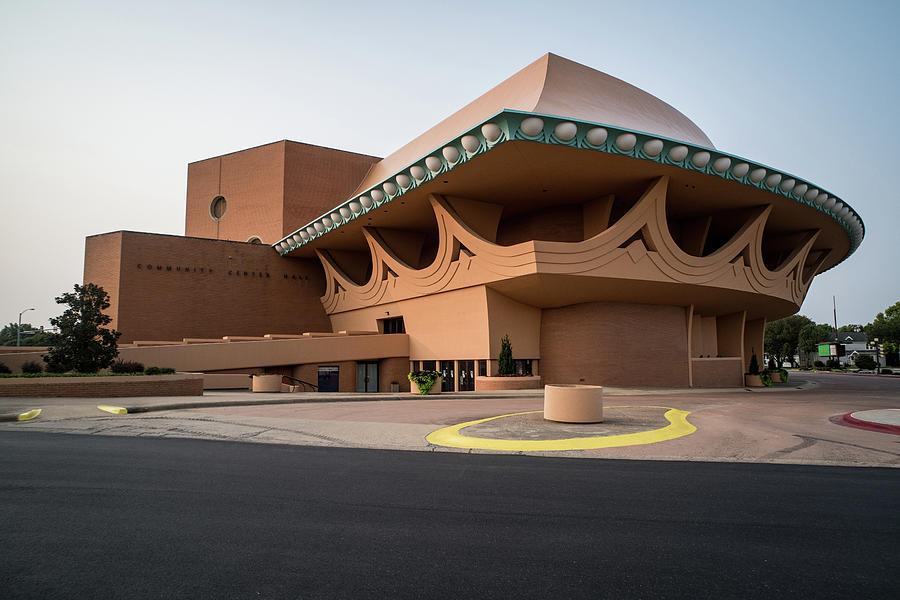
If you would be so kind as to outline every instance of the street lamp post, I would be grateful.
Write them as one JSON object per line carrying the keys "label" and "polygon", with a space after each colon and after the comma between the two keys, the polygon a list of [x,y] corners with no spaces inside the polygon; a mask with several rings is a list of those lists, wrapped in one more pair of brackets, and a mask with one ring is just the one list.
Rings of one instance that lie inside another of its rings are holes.
{"label": "street lamp post", "polygon": [[33,308],[27,308],[20,312],[18,317],[17,338],[17,342],[16,346],[19,347],[21,344],[21,335],[22,319],[22,315],[26,312],[32,310],[36,310]]}

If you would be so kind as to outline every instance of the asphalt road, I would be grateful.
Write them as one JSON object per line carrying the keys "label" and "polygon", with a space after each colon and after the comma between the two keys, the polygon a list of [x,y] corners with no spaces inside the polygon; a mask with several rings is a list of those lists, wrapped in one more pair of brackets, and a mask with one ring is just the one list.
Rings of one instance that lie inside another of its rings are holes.
{"label": "asphalt road", "polygon": [[776,598],[896,598],[900,552],[900,470],[786,465],[617,461],[264,445],[188,440],[3,432],[0,436],[0,598]]}

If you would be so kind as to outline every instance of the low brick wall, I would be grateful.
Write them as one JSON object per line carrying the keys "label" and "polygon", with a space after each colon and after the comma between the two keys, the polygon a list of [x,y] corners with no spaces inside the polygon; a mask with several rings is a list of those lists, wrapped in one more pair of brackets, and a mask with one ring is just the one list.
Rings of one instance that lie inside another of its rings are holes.
{"label": "low brick wall", "polygon": [[82,397],[99,398],[165,396],[203,396],[203,374],[180,374],[175,375],[88,377],[4,378],[0,380],[0,397]]}
{"label": "low brick wall", "polygon": [[541,376],[507,377],[489,377],[479,376],[475,378],[475,391],[519,390],[528,389],[541,389]]}
{"label": "low brick wall", "polygon": [[723,357],[719,358],[692,358],[693,376],[693,388],[711,388],[742,387],[744,383],[743,376],[742,361],[740,357]]}

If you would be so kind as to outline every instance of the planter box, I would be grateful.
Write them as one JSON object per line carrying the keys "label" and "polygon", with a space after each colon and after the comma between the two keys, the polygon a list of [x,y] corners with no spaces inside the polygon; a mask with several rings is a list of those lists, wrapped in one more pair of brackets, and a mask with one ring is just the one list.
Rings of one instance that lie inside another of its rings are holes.
{"label": "planter box", "polygon": [[745,387],[765,387],[762,382],[760,375],[755,375],[745,374]]}
{"label": "planter box", "polygon": [[545,385],[544,402],[544,420],[569,423],[597,423],[603,421],[603,390],[602,386],[572,384]]}
{"label": "planter box", "polygon": [[[429,391],[424,395],[436,395],[441,393],[442,377],[438,377],[437,379]],[[410,392],[413,394],[417,394],[422,395],[415,381],[410,381]]]}
{"label": "planter box", "polygon": [[282,390],[282,375],[278,374],[270,374],[268,375],[253,375],[252,380],[252,392],[257,393],[280,393]]}
{"label": "planter box", "polygon": [[127,397],[178,396],[203,396],[203,378],[202,374],[177,374],[175,375],[68,377],[8,378],[0,379],[0,396],[9,397],[78,397],[101,398]]}
{"label": "planter box", "polygon": [[771,379],[773,383],[783,383],[782,377],[780,372],[770,372]]}
{"label": "planter box", "polygon": [[475,378],[475,391],[517,390],[532,389],[541,389],[541,376],[524,376],[494,377],[480,376]]}

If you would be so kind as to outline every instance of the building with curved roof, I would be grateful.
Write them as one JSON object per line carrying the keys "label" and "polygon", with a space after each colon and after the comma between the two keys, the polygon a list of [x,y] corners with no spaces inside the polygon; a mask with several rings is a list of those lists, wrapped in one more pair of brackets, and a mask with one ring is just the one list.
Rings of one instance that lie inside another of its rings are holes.
{"label": "building with curved roof", "polygon": [[[189,164],[185,239],[118,232],[88,239],[84,279],[98,282],[113,294],[113,316],[126,341],[299,334],[303,331],[360,332],[408,336],[408,356],[392,356],[392,377],[407,369],[435,368],[445,372],[445,389],[469,389],[496,372],[501,337],[509,335],[520,370],[540,376],[544,383],[589,383],[605,385],[739,386],[752,354],[762,354],[765,322],[798,312],[814,276],[837,265],[855,251],[865,234],[861,218],[843,199],[798,176],[719,150],[689,118],[659,99],[614,77],[549,53],[383,159],[286,141]],[[312,363],[245,366],[303,372]],[[164,280],[173,263],[183,276]],[[378,378],[382,363],[368,359]],[[221,370],[243,368],[232,361]]]}

